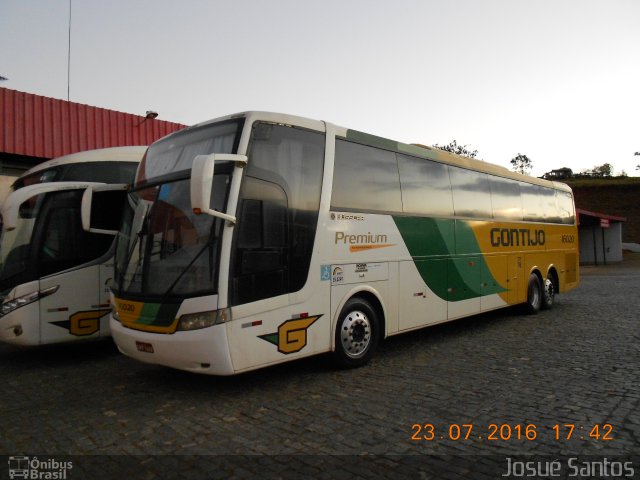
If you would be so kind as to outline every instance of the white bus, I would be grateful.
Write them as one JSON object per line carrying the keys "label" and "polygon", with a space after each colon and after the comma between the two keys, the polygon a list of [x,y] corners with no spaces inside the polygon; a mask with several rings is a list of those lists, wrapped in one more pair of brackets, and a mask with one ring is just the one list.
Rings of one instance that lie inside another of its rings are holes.
{"label": "white bus", "polygon": [[571,190],[565,185],[516,174],[504,168],[437,150],[404,144],[322,122],[282,114],[247,112],[206,122],[170,135],[151,145],[139,169],[117,241],[111,324],[112,335],[121,352],[138,360],[206,374],[229,375],[329,351],[342,366],[358,366],[368,362],[380,338],[506,306],[523,304],[531,311],[552,307],[556,294],[578,286],[577,232]]}
{"label": "white bus", "polygon": [[132,182],[140,160],[147,147],[116,147],[84,151],[55,158],[41,163],[31,168],[14,181],[11,187],[12,192],[21,188],[32,185],[42,183],[66,181],[83,181],[115,184]]}
{"label": "white bus", "polygon": [[[133,182],[135,172],[147,147],[120,147],[77,153],[48,161],[28,171],[14,183],[14,190],[7,198],[2,207],[3,222],[0,246],[0,341],[23,345],[33,345],[64,342],[109,335],[108,316],[110,310],[108,284],[113,275],[114,233],[84,231],[80,211],[84,191],[91,186],[95,188],[106,183],[119,185],[120,190]],[[97,217],[105,217],[119,224],[123,206],[121,202],[105,207]]]}

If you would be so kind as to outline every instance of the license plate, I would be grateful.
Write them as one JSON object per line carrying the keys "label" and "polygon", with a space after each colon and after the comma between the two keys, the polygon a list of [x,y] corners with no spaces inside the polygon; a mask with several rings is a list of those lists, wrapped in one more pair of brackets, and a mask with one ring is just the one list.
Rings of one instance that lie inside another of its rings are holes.
{"label": "license plate", "polygon": [[137,350],[142,352],[149,353],[154,353],[153,345],[149,343],[144,342],[136,341],[136,344]]}

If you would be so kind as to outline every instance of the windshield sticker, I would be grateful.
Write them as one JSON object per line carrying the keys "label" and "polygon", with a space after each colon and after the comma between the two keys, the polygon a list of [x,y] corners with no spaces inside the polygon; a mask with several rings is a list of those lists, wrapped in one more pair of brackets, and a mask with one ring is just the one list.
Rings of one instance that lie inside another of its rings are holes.
{"label": "windshield sticker", "polygon": [[168,199],[172,189],[173,184],[167,183],[169,184],[163,184],[160,189],[158,195],[158,200],[161,200],[165,201]]}
{"label": "windshield sticker", "polygon": [[333,284],[340,283],[344,281],[344,273],[342,268],[338,266],[339,267],[335,267],[332,273],[332,282]]}
{"label": "windshield sticker", "polygon": [[321,268],[321,281],[329,281],[331,278],[331,265],[322,265]]}
{"label": "windshield sticker", "polygon": [[278,347],[278,352],[285,354],[297,353],[307,345],[307,329],[322,316],[322,314],[312,316],[296,318],[284,322],[278,327],[278,331],[273,333],[259,336],[258,337]]}

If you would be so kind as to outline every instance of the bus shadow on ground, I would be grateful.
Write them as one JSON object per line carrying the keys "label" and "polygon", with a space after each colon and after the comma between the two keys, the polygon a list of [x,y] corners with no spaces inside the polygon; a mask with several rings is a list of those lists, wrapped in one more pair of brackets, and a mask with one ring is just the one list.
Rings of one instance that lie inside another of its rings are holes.
{"label": "bus shadow on ground", "polygon": [[0,362],[3,367],[18,371],[44,367],[52,368],[76,365],[80,362],[105,361],[119,354],[116,346],[110,338],[73,343],[66,343],[37,346],[21,347],[12,345],[0,344]]}
{"label": "bus shadow on ground", "polygon": [[[134,375],[148,386],[155,385],[155,389],[186,393],[190,395],[212,395],[262,390],[287,389],[302,382],[311,383],[322,380],[325,376],[348,375],[354,374],[360,369],[343,369],[335,364],[330,353],[326,353],[231,376],[213,376],[194,373],[148,364],[144,370]],[[391,337],[381,341],[373,357],[372,365],[405,355],[407,351],[418,348],[427,350],[435,345],[454,339],[459,335],[467,336],[493,328],[500,324],[534,317],[522,316],[520,307],[510,307],[416,330]]]}

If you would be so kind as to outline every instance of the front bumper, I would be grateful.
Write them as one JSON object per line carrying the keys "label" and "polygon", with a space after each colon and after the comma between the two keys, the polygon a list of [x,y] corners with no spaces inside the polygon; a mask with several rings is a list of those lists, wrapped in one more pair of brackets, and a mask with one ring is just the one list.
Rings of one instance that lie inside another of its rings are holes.
{"label": "front bumper", "polygon": [[[124,354],[139,361],[166,366],[182,370],[211,375],[231,375],[235,373],[230,355],[226,332],[226,326],[222,324],[202,329],[191,331],[180,331],[170,334],[145,332],[125,327],[111,316],[110,327],[112,336],[119,350]],[[139,350],[138,343],[152,345],[153,353]]]}

